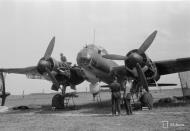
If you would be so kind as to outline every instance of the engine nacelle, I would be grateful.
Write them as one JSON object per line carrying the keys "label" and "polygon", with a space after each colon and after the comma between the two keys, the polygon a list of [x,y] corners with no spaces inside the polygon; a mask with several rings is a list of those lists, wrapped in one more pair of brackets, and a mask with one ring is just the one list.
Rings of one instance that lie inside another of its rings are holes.
{"label": "engine nacelle", "polygon": [[92,82],[89,86],[90,90],[90,93],[94,95],[99,93],[100,91],[100,85],[98,81],[97,83],[93,84]]}
{"label": "engine nacelle", "polygon": [[147,58],[146,54],[142,53],[144,54],[139,54],[137,49],[133,49],[135,50],[131,50],[129,53],[128,52],[126,56],[129,58],[126,60],[125,59],[125,64],[128,68],[133,69],[135,66],[136,68],[136,64],[139,63],[141,66],[142,68],[144,66],[146,62],[148,57]]}
{"label": "engine nacelle", "polygon": [[38,64],[37,68],[39,73],[42,74],[45,72],[46,72],[47,67],[50,71],[56,71],[56,69],[63,67],[65,67],[66,70],[68,66],[67,63],[65,63],[58,61],[51,57],[47,59],[43,58],[42,57],[38,63]]}
{"label": "engine nacelle", "polygon": [[139,63],[141,67],[141,68],[145,67],[145,65],[149,68],[145,71],[145,75],[148,81],[149,80],[155,80],[159,79],[159,76],[156,66],[151,60],[145,53],[140,54],[137,49],[135,49],[131,51],[125,55],[129,58],[126,60],[125,61],[125,66],[131,69],[134,69],[135,68],[137,63]]}

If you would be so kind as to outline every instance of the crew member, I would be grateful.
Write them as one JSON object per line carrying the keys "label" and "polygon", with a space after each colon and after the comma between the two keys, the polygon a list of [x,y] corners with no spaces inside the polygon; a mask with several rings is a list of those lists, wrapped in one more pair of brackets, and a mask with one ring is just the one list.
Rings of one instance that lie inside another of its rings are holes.
{"label": "crew member", "polygon": [[144,89],[142,89],[142,94],[140,98],[140,101],[142,105],[140,106],[144,107],[148,107],[150,111],[151,109],[152,111],[153,105],[153,98],[151,94],[151,93],[148,92]]}
{"label": "crew member", "polygon": [[67,62],[67,60],[65,56],[64,56],[62,52],[60,55],[61,62]]}
{"label": "crew member", "polygon": [[132,114],[131,101],[131,93],[128,92],[130,91],[126,91],[130,89],[131,89],[132,85],[132,80],[131,79],[127,79],[126,81],[126,85],[124,89],[124,91],[123,98],[126,111],[127,116],[128,115],[131,115]]}
{"label": "crew member", "polygon": [[121,86],[118,82],[116,76],[112,84],[111,83],[111,88],[112,96],[111,94],[112,104],[112,115],[116,115],[116,110],[118,113],[119,116],[121,112],[121,104],[120,106],[121,102],[121,96],[120,89],[121,91]]}
{"label": "crew member", "polygon": [[132,115],[132,111],[131,102],[131,93],[125,93],[124,100],[124,102],[127,116],[128,115]]}
{"label": "crew member", "polygon": [[60,59],[62,63],[61,65],[58,69],[59,73],[65,76],[69,79],[71,75],[70,69],[71,67],[71,63],[69,62],[67,62],[67,58],[62,54],[64,53],[60,53]]}

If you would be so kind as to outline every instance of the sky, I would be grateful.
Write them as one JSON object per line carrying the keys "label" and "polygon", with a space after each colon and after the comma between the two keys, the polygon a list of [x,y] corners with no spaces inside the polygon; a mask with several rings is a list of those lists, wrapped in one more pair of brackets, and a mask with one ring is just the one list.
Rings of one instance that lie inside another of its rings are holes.
{"label": "sky", "polygon": [[[158,31],[157,35],[152,45],[146,52],[153,61],[179,58],[186,57],[190,57],[190,2],[186,1],[83,1],[39,0],[8,0],[0,0],[0,67],[7,68],[24,67],[36,65],[41,57],[43,56],[51,38],[54,36],[56,37],[55,46],[52,57],[59,60],[60,53],[62,52],[72,64],[76,63],[76,57],[78,52],[87,44],[91,44],[93,41],[93,31],[95,28],[95,44],[102,46],[110,53],[124,55],[129,51],[133,49],[139,48],[144,41],[154,30]],[[51,92],[51,82],[40,80],[35,80],[27,79],[25,75],[7,74],[6,77],[6,83],[7,91],[11,92],[11,94],[22,94],[23,90],[27,94],[41,92]],[[173,74],[171,75],[163,76],[160,80],[160,82],[175,83],[179,83],[178,74]],[[77,91],[85,91],[89,84],[88,82],[85,82],[77,87]],[[119,64],[123,64],[123,62],[118,62]]]}

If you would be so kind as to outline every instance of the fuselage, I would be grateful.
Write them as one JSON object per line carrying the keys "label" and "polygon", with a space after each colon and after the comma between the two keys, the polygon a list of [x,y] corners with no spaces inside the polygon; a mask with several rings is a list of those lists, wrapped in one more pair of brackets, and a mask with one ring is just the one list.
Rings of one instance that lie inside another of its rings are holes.
{"label": "fuselage", "polygon": [[[88,45],[81,50],[79,52],[77,56],[77,63],[83,70],[83,77],[88,81],[92,83],[100,82],[101,81],[105,83],[110,84],[113,80],[113,76],[111,72],[113,67],[115,67],[119,66],[115,61],[102,57],[102,55],[105,55],[109,53],[104,49],[101,47],[91,44],[92,45]],[[147,63],[148,67],[148,70],[145,71],[145,75],[147,79],[148,82],[151,83],[156,81],[159,80],[160,77],[158,73],[157,69],[155,65],[145,53],[143,58],[146,58]],[[130,61],[128,61],[129,64],[133,64],[136,58],[134,58]],[[126,75],[127,77],[127,74]]]}
{"label": "fuselage", "polygon": [[111,72],[112,68],[118,66],[118,64],[111,60],[103,58],[102,55],[108,54],[106,50],[101,47],[91,44],[92,45],[88,45],[81,50],[79,52],[77,56],[77,64],[81,67],[82,67],[85,79],[92,83],[94,83],[98,82],[103,81],[103,82],[108,84],[112,82],[113,78],[113,77],[111,74]]}

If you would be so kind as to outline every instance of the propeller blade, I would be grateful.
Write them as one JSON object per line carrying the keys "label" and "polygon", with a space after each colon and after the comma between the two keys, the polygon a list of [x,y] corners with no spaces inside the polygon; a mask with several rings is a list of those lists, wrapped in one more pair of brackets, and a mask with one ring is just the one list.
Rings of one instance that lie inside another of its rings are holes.
{"label": "propeller blade", "polygon": [[144,53],[149,47],[152,43],[155,38],[155,37],[157,33],[157,31],[154,31],[144,42],[140,47],[138,50],[140,54]]}
{"label": "propeller blade", "polygon": [[45,60],[46,59],[50,57],[53,51],[54,46],[55,42],[55,37],[53,37],[50,42],[48,46],[44,55]]}
{"label": "propeller blade", "polygon": [[140,79],[141,84],[142,84],[144,89],[148,92],[149,92],[148,84],[144,73],[141,68],[140,64],[138,62],[136,65],[136,70],[137,68],[138,75]]}
{"label": "propeller blade", "polygon": [[127,58],[128,57],[119,55],[111,54],[107,54],[109,55],[105,55],[101,56],[107,59],[116,60],[126,60]]}
{"label": "propeller blade", "polygon": [[46,73],[47,71],[48,75],[53,83],[53,85],[54,83],[57,88],[58,90],[59,88],[59,83],[58,82],[51,72],[47,67],[46,69]]}

